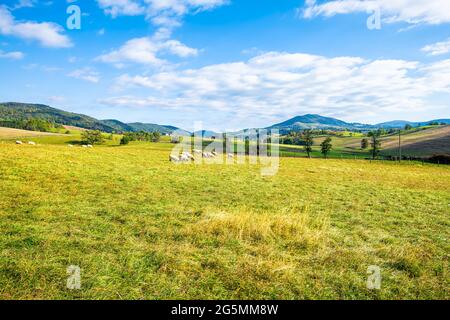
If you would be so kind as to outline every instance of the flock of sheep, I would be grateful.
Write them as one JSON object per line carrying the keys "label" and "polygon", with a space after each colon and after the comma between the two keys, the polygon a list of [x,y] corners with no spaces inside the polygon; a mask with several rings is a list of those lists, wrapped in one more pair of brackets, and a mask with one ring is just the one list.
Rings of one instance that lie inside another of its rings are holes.
{"label": "flock of sheep", "polygon": [[[93,148],[93,145],[87,144],[89,145],[83,145],[80,147],[85,148]],[[73,145],[69,144],[68,146],[72,148],[73,147],[75,147]]]}
{"label": "flock of sheep", "polygon": [[[16,144],[18,145],[22,145],[26,143],[23,142],[18,140],[17,142],[16,140]],[[36,143],[32,141],[28,141],[28,144],[31,145],[36,145]]]}
{"label": "flock of sheep", "polygon": [[[194,161],[195,159],[194,155],[196,155],[200,156],[204,158],[214,158],[220,155],[216,152],[205,152],[201,150],[195,149],[194,149],[192,154],[189,152],[183,152],[178,156],[173,154],[169,156],[169,160],[172,162],[177,162],[175,163],[182,162],[187,162]],[[229,158],[233,158],[235,156],[231,153],[227,155]]]}
{"label": "flock of sheep", "polygon": [[[25,144],[25,142],[18,140],[15,142],[17,145],[21,145]],[[93,148],[93,145],[87,144],[89,145],[82,145],[82,148]],[[36,143],[32,141],[28,141],[27,144],[32,145],[36,145]],[[69,143],[68,147],[74,147],[74,145],[70,144]]]}

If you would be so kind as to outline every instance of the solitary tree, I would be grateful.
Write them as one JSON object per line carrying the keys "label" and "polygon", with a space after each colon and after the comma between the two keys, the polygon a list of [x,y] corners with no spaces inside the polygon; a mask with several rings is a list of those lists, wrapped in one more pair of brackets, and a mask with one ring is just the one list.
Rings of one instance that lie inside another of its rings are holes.
{"label": "solitary tree", "polygon": [[161,134],[158,132],[153,132],[152,135],[151,139],[153,143],[154,142],[159,142],[161,138]]}
{"label": "solitary tree", "polygon": [[321,144],[321,152],[324,156],[326,159],[329,152],[330,152],[332,148],[332,144],[331,143],[332,139],[329,137],[327,137]]}
{"label": "solitary tree", "polygon": [[103,143],[104,140],[102,134],[99,130],[87,130],[82,133],[82,135],[83,141],[87,143],[92,145],[96,144],[100,144]]}
{"label": "solitary tree", "polygon": [[373,132],[369,132],[369,136],[371,139],[371,143],[370,141],[371,147],[372,158],[375,159],[377,158],[379,154],[381,149],[380,132],[376,131],[371,131]]}
{"label": "solitary tree", "polygon": [[313,141],[313,137],[311,131],[307,130],[303,133],[303,140],[305,151],[306,151],[309,158],[311,157],[310,155],[312,151]]}
{"label": "solitary tree", "polygon": [[131,139],[130,140],[130,136],[125,134],[121,139],[120,141],[120,145],[128,145]]}
{"label": "solitary tree", "polygon": [[404,128],[406,131],[413,129],[411,128],[413,127],[409,124],[406,124]]}
{"label": "solitary tree", "polygon": [[368,139],[365,138],[361,140],[361,149],[363,149],[364,150],[368,148],[369,144],[369,143]]}

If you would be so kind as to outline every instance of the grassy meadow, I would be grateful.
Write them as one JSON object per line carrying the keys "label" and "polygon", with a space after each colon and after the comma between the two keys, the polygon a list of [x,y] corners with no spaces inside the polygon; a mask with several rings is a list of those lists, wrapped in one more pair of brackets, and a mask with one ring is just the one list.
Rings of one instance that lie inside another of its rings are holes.
{"label": "grassy meadow", "polygon": [[[261,177],[259,165],[175,165],[167,161],[172,145],[168,143],[132,143],[127,146],[97,146],[92,149],[70,148],[65,145],[74,137],[61,135],[57,137],[39,137],[39,146],[17,145],[7,141],[0,144],[0,299],[329,299],[449,299],[450,167],[427,164],[330,159],[281,158],[279,173],[272,177]],[[380,266],[382,276],[381,290],[366,289],[367,269],[370,265]],[[81,266],[81,290],[68,290],[66,268],[70,265]]]}

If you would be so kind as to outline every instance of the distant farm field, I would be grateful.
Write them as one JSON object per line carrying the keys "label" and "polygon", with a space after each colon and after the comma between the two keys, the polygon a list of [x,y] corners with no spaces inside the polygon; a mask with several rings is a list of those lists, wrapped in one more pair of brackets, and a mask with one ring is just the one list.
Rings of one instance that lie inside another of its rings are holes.
{"label": "distant farm field", "polygon": [[[17,145],[6,143],[0,145],[0,299],[39,299],[318,299],[449,299],[450,168],[446,166],[355,160],[337,160],[282,158],[278,175],[263,178],[257,165],[173,165],[167,160],[172,144],[135,143],[125,147],[105,146],[86,149],[61,145]],[[68,290],[66,269],[70,264],[81,267],[81,290]],[[367,270],[370,265],[381,267],[381,290],[367,290]]]}
{"label": "distant farm field", "polygon": [[0,139],[24,138],[29,138],[47,136],[55,136],[56,134],[44,132],[40,132],[24,130],[9,128],[0,127]]}

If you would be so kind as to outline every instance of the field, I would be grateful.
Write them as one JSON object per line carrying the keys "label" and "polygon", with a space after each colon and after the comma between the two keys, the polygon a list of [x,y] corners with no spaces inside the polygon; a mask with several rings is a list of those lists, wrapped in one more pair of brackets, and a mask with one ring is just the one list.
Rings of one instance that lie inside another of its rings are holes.
{"label": "field", "polygon": [[[167,161],[172,145],[165,143],[133,143],[128,146],[100,146],[93,149],[69,148],[64,144],[75,137],[63,136],[56,138],[41,137],[38,146],[16,145],[10,142],[0,143],[0,299],[242,299],[449,299],[450,167],[427,164],[330,159],[281,158],[279,173],[272,177],[262,177],[258,165],[174,165]],[[372,265],[380,266],[382,274],[381,290],[366,289],[367,268]],[[81,266],[81,290],[68,290],[66,268],[70,265]]]}
{"label": "field", "polygon": [[3,139],[27,138],[32,138],[46,136],[54,136],[57,134],[43,132],[39,132],[23,130],[17,129],[0,127],[0,138]]}
{"label": "field", "polygon": [[[416,128],[402,133],[402,155],[407,156],[428,157],[437,154],[450,154],[450,126],[433,126]],[[336,155],[342,154],[343,157],[361,156],[366,157],[370,156],[368,151],[361,151],[360,147],[362,137],[333,137],[333,148]],[[381,139],[382,155],[398,155],[398,134],[383,136]],[[319,145],[324,139],[323,137],[315,139],[315,145]],[[318,154],[318,146],[316,151]]]}

